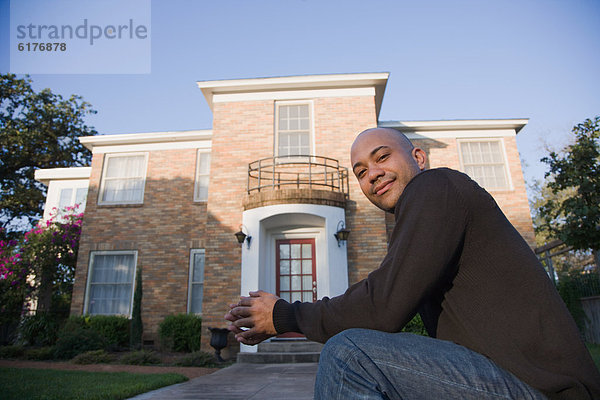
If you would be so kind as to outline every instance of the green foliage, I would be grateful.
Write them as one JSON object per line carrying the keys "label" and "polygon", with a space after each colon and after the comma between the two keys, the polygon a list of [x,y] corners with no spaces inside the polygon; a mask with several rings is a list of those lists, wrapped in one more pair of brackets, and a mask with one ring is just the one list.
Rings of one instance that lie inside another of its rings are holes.
{"label": "green foliage", "polygon": [[[177,374],[143,374],[71,371],[32,369],[0,368],[0,392],[3,400],[42,399],[47,400],[104,400],[125,399],[166,386],[186,381],[187,377]],[[26,384],[16,384],[24,381]]]}
{"label": "green foliage", "polygon": [[428,336],[425,327],[421,318],[420,314],[417,313],[408,323],[402,330],[402,332],[406,332],[420,335],[424,336]]}
{"label": "green foliage", "polygon": [[47,347],[34,348],[26,349],[24,353],[24,358],[30,360],[44,361],[47,360],[53,360],[55,355],[55,348],[52,346],[45,346]]}
{"label": "green foliage", "polygon": [[560,295],[576,323],[580,331],[583,332],[585,325],[586,315],[583,309],[580,299],[583,295],[582,285],[578,281],[578,276],[566,274],[559,277],[559,282],[557,286]]}
{"label": "green foliage", "polygon": [[202,318],[193,314],[177,314],[166,316],[159,326],[159,334],[162,346],[170,350],[181,352],[192,352],[200,349],[201,332]]}
{"label": "green foliage", "polygon": [[34,170],[42,168],[71,167],[88,165],[91,159],[91,153],[76,139],[80,136],[96,135],[96,131],[83,123],[86,115],[96,113],[81,97],[73,95],[66,100],[46,89],[36,93],[31,86],[31,81],[28,77],[21,79],[12,74],[0,74],[0,161],[0,188],[0,220],[5,230],[0,234],[0,238],[7,238],[19,230],[18,222],[24,219],[31,225],[41,216],[46,192],[45,185],[34,180]]}
{"label": "green foliage", "polygon": [[24,345],[33,346],[49,346],[54,345],[57,339],[59,329],[63,319],[54,314],[43,312],[38,312],[37,314],[23,317],[19,330],[19,342]]}
{"label": "green foliage", "polygon": [[86,364],[91,364],[110,363],[115,360],[115,356],[112,355],[103,350],[96,350],[92,351],[88,351],[80,354],[74,357],[71,361],[72,363],[85,365]]}
{"label": "green foliage", "polygon": [[599,370],[600,370],[600,344],[596,344],[586,343],[586,347],[587,347],[594,362]]}
{"label": "green foliage", "polygon": [[162,363],[160,357],[155,353],[151,351],[139,350],[141,351],[136,351],[125,354],[120,360],[121,364],[136,365],[149,365]]}
{"label": "green foliage", "polygon": [[0,359],[5,359],[20,358],[24,353],[24,347],[21,345],[9,345],[7,346],[1,346],[0,349]]}
{"label": "green foliage", "polygon": [[87,351],[104,349],[106,345],[105,340],[98,332],[92,329],[79,326],[73,323],[73,327],[65,328],[60,330],[55,349],[55,357],[61,359],[71,359],[77,355]]}
{"label": "green foliage", "polygon": [[588,119],[574,127],[572,131],[575,136],[574,144],[567,146],[561,154],[552,152],[540,161],[549,165],[550,169],[546,174],[548,188],[556,196],[545,200],[539,209],[539,213],[543,221],[543,227],[554,236],[576,249],[582,250],[587,249],[600,250],[600,116],[592,120]]}
{"label": "green foliage", "polygon": [[201,351],[197,351],[186,355],[176,362],[176,365],[186,367],[202,367],[212,368],[220,366],[215,362],[215,356],[205,352]]}
{"label": "green foliage", "polygon": [[86,317],[90,328],[100,334],[106,343],[107,349],[112,350],[122,349],[127,347],[130,341],[129,337],[130,323],[129,319],[123,316],[107,315],[93,315],[95,316]]}
{"label": "green foliage", "polygon": [[141,267],[137,270],[136,279],[136,283],[133,302],[132,319],[131,323],[130,346],[133,349],[140,349],[142,345],[142,341],[143,325],[141,317],[142,288],[142,271]]}

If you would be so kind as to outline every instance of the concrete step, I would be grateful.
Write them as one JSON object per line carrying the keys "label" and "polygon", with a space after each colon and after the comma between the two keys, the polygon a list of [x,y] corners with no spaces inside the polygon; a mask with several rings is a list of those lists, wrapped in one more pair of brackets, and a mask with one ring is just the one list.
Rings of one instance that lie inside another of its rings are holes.
{"label": "concrete step", "polygon": [[307,363],[318,362],[321,350],[323,345],[319,343],[309,341],[305,339],[273,339],[272,341],[259,344],[256,352],[252,353],[246,353],[240,352],[237,356],[237,362],[242,363],[271,364],[269,363]]}

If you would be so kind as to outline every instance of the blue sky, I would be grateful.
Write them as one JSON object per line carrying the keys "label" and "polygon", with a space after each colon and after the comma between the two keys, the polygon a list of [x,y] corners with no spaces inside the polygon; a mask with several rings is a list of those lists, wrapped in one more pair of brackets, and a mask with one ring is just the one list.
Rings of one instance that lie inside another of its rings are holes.
{"label": "blue sky", "polygon": [[[600,2],[596,0],[409,1],[297,0],[222,0],[218,1],[154,0],[151,4],[151,73],[137,75],[99,74],[60,75],[31,74],[36,89],[47,87],[65,96],[75,93],[84,97],[99,112],[87,120],[102,134],[200,129],[211,128],[212,115],[195,81],[314,74],[369,72],[391,72],[379,120],[423,120],[501,118],[529,118],[530,122],[517,137],[527,180],[542,179],[546,166],[538,162],[546,153],[545,144],[557,149],[568,143],[572,125],[600,114]],[[9,0],[0,0],[0,73],[9,72]]]}

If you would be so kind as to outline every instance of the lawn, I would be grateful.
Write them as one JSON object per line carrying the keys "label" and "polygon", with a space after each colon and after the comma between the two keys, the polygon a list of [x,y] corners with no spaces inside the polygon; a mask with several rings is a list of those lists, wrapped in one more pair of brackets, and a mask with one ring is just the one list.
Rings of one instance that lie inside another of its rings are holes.
{"label": "lawn", "polygon": [[120,372],[95,372],[10,368],[0,368],[0,388],[1,398],[5,400],[20,400],[24,399],[39,400],[113,400],[124,399],[162,387],[185,381],[188,379],[180,374],[139,374]]}

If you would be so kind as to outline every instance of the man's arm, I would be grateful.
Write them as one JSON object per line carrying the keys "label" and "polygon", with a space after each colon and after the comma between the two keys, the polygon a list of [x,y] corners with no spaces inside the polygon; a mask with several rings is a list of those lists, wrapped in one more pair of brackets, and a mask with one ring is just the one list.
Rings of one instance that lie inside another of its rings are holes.
{"label": "man's arm", "polygon": [[[392,332],[399,331],[414,315],[418,307],[431,296],[440,294],[450,282],[454,275],[460,252],[467,222],[467,207],[445,172],[432,170],[421,173],[407,186],[396,207],[396,225],[391,240],[389,251],[379,268],[369,274],[366,279],[352,286],[342,295],[331,299],[326,297],[314,303],[288,303],[282,300],[278,303],[275,295],[242,298],[242,303],[250,305],[248,309],[236,306],[230,312],[227,319],[234,322],[232,329],[238,329],[237,336],[242,343],[259,334],[273,335],[298,328],[308,339],[322,342],[345,329],[356,327]],[[241,332],[240,327],[250,327],[249,331]],[[272,310],[277,302],[276,312]]]}

